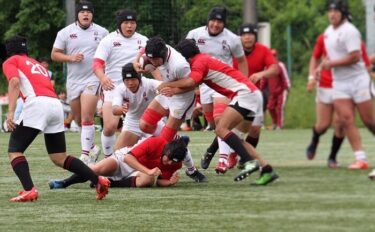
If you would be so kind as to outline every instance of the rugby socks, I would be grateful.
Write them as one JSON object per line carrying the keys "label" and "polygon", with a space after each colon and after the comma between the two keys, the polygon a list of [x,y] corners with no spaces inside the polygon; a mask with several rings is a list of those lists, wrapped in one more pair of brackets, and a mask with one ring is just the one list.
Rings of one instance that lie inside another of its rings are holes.
{"label": "rugby socks", "polygon": [[227,165],[228,165],[228,154],[221,154],[220,152],[219,160],[218,161],[223,163]]}
{"label": "rugby socks", "polygon": [[329,160],[333,160],[336,161],[337,154],[342,144],[342,141],[343,143],[345,137],[340,138],[335,135],[334,135],[332,139],[331,151],[329,156]]}
{"label": "rugby socks", "polygon": [[115,144],[116,140],[116,138],[115,134],[111,136],[105,136],[103,132],[102,131],[101,136],[102,146],[103,152],[105,156],[110,156],[113,152],[113,148]]}
{"label": "rugby socks", "polygon": [[189,174],[191,174],[195,172],[196,168],[195,169],[193,158],[192,158],[190,150],[188,148],[187,153],[183,162],[184,162],[184,164],[187,168],[188,175]]}
{"label": "rugby socks", "polygon": [[90,150],[93,144],[95,136],[95,128],[93,122],[84,122],[86,123],[82,123],[81,138],[82,154],[89,155]]}
{"label": "rugby socks", "polygon": [[364,151],[360,150],[361,151],[355,151],[354,153],[356,160],[366,161],[366,153]]}
{"label": "rugby socks", "polygon": [[128,188],[132,187],[136,187],[136,182],[137,176],[133,176],[131,177],[125,177],[120,180],[118,180],[116,181],[110,178],[108,178],[110,181],[110,187],[128,187]]}
{"label": "rugby socks", "polygon": [[15,158],[11,161],[11,165],[15,173],[18,177],[25,191],[30,191],[34,186],[33,181],[32,181],[29,169],[29,166],[25,156],[20,156]]}
{"label": "rugby socks", "polygon": [[86,165],[80,160],[76,158],[68,155],[64,162],[63,168],[74,173],[83,178],[85,178],[88,180],[90,180],[95,186],[98,182],[98,176]]}
{"label": "rugby socks", "polygon": [[219,147],[218,137],[216,136],[209,147],[207,148],[207,152],[211,154],[215,154]]}
{"label": "rugby socks", "polygon": [[247,136],[245,141],[250,144],[255,148],[256,148],[259,141],[259,136],[258,138],[252,137],[249,135]]}
{"label": "rugby socks", "polygon": [[160,136],[166,139],[167,143],[168,142],[172,141],[175,136],[177,132],[178,131],[174,129],[166,126],[164,126],[161,132]]}
{"label": "rugby socks", "polygon": [[267,164],[268,165],[266,165],[263,167],[261,167],[261,171],[260,175],[263,175],[265,173],[271,173],[273,170],[272,166]]}
{"label": "rugby socks", "polygon": [[75,174],[74,174],[69,177],[63,180],[62,179],[62,184],[63,188],[69,187],[71,185],[78,183],[83,183],[89,180],[87,179],[89,178],[86,178],[82,176]]}
{"label": "rugby socks", "polygon": [[231,152],[231,149],[228,144],[225,143],[222,139],[218,138],[219,150],[220,155],[219,160],[219,162],[225,162],[223,163],[228,164],[228,156]]}
{"label": "rugby socks", "polygon": [[324,133],[318,133],[315,129],[315,127],[312,128],[313,134],[311,144],[315,147],[318,145],[320,136]]}
{"label": "rugby socks", "polygon": [[223,139],[241,158],[241,162],[245,163],[246,162],[251,160],[252,159],[243,145],[242,142],[237,135],[232,132],[229,132]]}

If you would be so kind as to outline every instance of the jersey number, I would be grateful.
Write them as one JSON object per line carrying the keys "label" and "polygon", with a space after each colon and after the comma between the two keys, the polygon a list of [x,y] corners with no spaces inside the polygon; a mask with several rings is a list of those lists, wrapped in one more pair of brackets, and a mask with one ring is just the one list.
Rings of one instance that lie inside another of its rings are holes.
{"label": "jersey number", "polygon": [[42,75],[46,77],[48,77],[48,71],[41,65],[37,63],[38,64],[31,63],[31,62],[27,60],[26,63],[26,65],[30,65],[32,66],[31,69],[31,73],[34,74],[38,74]]}

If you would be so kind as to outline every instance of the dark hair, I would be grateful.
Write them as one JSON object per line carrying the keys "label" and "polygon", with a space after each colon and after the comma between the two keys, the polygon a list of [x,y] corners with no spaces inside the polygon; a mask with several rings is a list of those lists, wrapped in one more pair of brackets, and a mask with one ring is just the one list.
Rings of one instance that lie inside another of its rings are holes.
{"label": "dark hair", "polygon": [[187,149],[186,144],[183,139],[179,138],[179,139],[174,140],[166,144],[163,149],[163,153],[162,154],[167,156],[169,160],[171,160],[174,162],[179,162],[185,159],[185,157],[187,153]]}
{"label": "dark hair", "polygon": [[330,0],[328,3],[327,11],[328,10],[334,9],[337,10],[341,12],[343,17],[344,18],[348,19],[351,23],[352,19],[352,16],[350,12],[349,11],[349,7],[347,2],[342,0]]}
{"label": "dark hair", "polygon": [[129,79],[136,78],[139,80],[141,79],[141,74],[137,73],[133,66],[133,63],[129,63],[125,64],[122,68],[122,76],[123,80]]}
{"label": "dark hair", "polygon": [[146,44],[145,51],[146,56],[150,58],[162,58],[164,61],[167,55],[168,49],[164,40],[159,36],[156,36],[149,39]]}
{"label": "dark hair", "polygon": [[200,53],[200,51],[197,45],[196,46],[196,41],[193,39],[183,39],[175,46],[176,50],[182,54],[187,60],[190,58],[191,58]]}
{"label": "dark hair", "polygon": [[16,35],[5,41],[6,52],[8,56],[10,56],[18,54],[28,54],[27,44],[27,40],[26,37]]}

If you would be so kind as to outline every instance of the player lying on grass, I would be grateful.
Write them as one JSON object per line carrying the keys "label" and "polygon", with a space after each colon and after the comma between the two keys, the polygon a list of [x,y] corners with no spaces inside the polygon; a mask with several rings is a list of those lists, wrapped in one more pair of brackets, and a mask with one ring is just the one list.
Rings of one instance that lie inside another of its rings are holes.
{"label": "player lying on grass", "polygon": [[[181,138],[172,141],[168,143],[163,137],[150,137],[142,141],[131,148],[123,148],[115,151],[113,155],[99,162],[91,167],[95,173],[100,173],[105,176],[109,176],[111,183],[111,187],[149,187],[154,185],[155,181],[157,186],[164,187],[175,185],[179,180],[178,170],[182,167],[182,162],[187,154],[187,143]],[[73,184],[86,182],[89,179],[77,175],[73,175],[65,180],[55,180],[48,183],[51,189],[65,188]]]}
{"label": "player lying on grass", "polygon": [[[9,82],[8,90],[9,100],[9,108],[6,122],[11,133],[8,148],[8,154],[13,169],[20,181],[24,190],[20,192],[18,196],[10,199],[11,202],[19,202],[34,201],[38,199],[38,192],[33,183],[30,173],[28,163],[24,154],[25,151],[34,140],[39,133],[43,132],[47,151],[52,162],[56,165],[92,181],[96,186],[97,196],[95,197],[99,200],[103,199],[108,192],[109,180],[103,177],[97,175],[80,160],[74,157],[66,155],[66,147],[64,129],[64,122],[62,105],[58,99],[51,83],[48,72],[40,63],[28,56],[27,39],[20,36],[15,36],[6,41],[6,52],[9,57],[3,64],[3,72]],[[24,103],[21,115],[17,122],[13,121],[17,97],[22,96]]]}
{"label": "player lying on grass", "polygon": [[[176,81],[162,83],[159,87],[161,94],[169,96],[173,95],[174,88],[190,88],[199,84],[204,83],[219,93],[232,100],[229,105],[225,110],[215,129],[215,133],[229,145],[241,158],[244,163],[244,169],[235,177],[235,181],[239,181],[244,179],[249,175],[259,169],[259,163],[261,167],[261,177],[254,183],[257,185],[265,185],[277,179],[278,175],[274,172],[272,167],[262,158],[252,146],[234,133],[231,130],[245,121],[251,122],[256,117],[262,115],[262,97],[260,92],[251,81],[246,78],[242,73],[228,65],[223,63],[207,54],[201,53],[194,40],[184,39],[176,46],[176,50],[180,52],[189,62],[191,67],[191,72],[187,78]],[[249,131],[241,131],[245,134]]]}

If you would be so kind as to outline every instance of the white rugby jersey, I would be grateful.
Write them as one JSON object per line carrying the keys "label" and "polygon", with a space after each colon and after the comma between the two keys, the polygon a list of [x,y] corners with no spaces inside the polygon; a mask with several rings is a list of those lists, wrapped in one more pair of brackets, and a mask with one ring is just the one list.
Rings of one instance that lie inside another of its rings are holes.
{"label": "white rugby jersey", "polygon": [[125,85],[123,82],[116,87],[113,100],[112,101],[112,106],[122,106],[124,102],[129,102],[129,110],[126,115],[127,118],[134,120],[139,120],[149,104],[154,98],[157,95],[156,92],[157,87],[161,84],[161,81],[146,78],[142,76],[141,82],[139,88],[136,93],[131,92]]}
{"label": "white rugby jersey", "polygon": [[[356,27],[352,24],[350,22],[346,21],[335,30],[331,24],[325,31],[324,34],[324,42],[327,55],[330,60],[337,60],[341,59],[346,56],[350,53],[354,51],[361,51],[361,37],[360,33]],[[338,81],[345,80],[359,76],[367,73],[362,57],[361,60],[357,63],[345,66],[335,67],[332,68],[333,80]]]}
{"label": "white rugby jersey", "polygon": [[122,77],[121,72],[122,68],[125,64],[134,62],[136,56],[141,48],[145,47],[147,42],[148,38],[136,32],[129,38],[124,37],[118,30],[116,30],[105,37],[100,43],[95,53],[94,57],[105,61],[105,73],[109,78],[115,82],[122,81]]}
{"label": "white rugby jersey", "polygon": [[[182,55],[173,48],[171,46],[167,45],[168,50],[166,59],[165,60],[164,64],[158,67],[164,82],[168,82],[175,81],[181,79],[187,78],[189,75],[191,71],[189,63],[186,60]],[[173,98],[184,98],[184,96],[186,96],[190,95],[192,91],[176,95],[173,96]]]}
{"label": "white rugby jersey", "polygon": [[85,83],[99,81],[93,72],[92,68],[93,58],[97,47],[99,43],[109,32],[104,28],[94,23],[88,28],[84,30],[76,22],[71,24],[59,31],[55,40],[53,47],[59,49],[64,50],[67,55],[82,53],[84,55],[84,59],[80,62],[76,63],[71,62],[67,62],[67,81],[74,83]]}
{"label": "white rugby jersey", "polygon": [[204,26],[191,30],[185,38],[191,39],[195,39],[197,45],[202,53],[207,53],[212,56],[217,58],[223,62],[232,66],[233,66],[232,56],[238,58],[244,55],[242,44],[240,38],[229,30],[225,28],[219,35],[215,36],[211,36],[209,35],[207,26]]}

